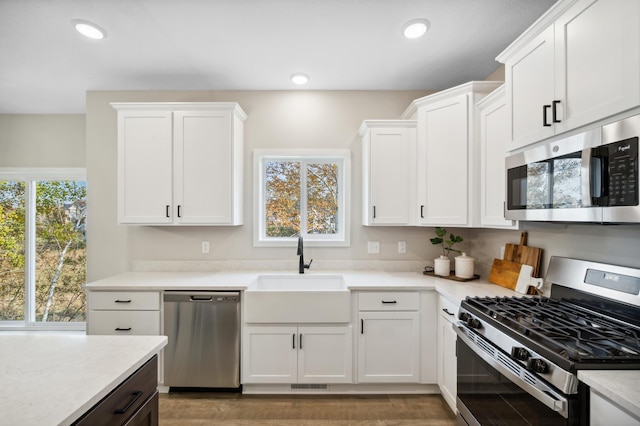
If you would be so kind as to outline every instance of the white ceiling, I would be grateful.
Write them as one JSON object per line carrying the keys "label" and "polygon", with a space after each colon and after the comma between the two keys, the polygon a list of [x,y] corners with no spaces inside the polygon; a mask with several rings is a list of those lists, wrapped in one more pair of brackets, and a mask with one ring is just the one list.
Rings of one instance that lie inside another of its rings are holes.
{"label": "white ceiling", "polygon": [[[303,90],[439,90],[472,80],[483,79],[498,67],[495,57],[553,4],[556,0],[0,0],[0,113],[20,114],[41,113],[84,113],[86,91],[97,90],[301,90],[288,80],[293,72],[304,72],[312,78]],[[87,39],[77,34],[71,23],[74,18],[95,22],[107,31],[107,38],[101,41]],[[423,39],[407,40],[401,34],[401,25],[414,18],[425,18],[431,22],[430,30]]]}

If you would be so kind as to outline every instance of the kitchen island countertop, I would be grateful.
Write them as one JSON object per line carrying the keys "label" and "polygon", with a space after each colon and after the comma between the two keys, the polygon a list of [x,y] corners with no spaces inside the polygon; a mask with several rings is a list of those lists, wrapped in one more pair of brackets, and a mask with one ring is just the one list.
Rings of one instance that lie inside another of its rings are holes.
{"label": "kitchen island countertop", "polygon": [[26,426],[33,425],[68,425],[79,418],[164,347],[167,342],[166,336],[91,336],[50,332],[9,332],[0,334],[0,411],[2,424]]}

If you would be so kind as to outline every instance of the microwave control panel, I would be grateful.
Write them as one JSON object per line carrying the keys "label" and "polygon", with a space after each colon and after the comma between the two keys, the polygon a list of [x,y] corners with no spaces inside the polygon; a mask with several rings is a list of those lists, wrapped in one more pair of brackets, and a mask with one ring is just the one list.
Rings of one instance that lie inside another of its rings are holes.
{"label": "microwave control panel", "polygon": [[635,137],[621,141],[608,144],[602,147],[607,149],[608,165],[608,206],[638,206],[638,198],[638,137]]}

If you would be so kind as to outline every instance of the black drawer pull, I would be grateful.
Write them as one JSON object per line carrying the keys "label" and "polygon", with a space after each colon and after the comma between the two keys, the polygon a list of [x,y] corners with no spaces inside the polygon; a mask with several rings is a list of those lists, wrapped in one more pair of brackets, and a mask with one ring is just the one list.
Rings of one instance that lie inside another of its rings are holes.
{"label": "black drawer pull", "polygon": [[130,327],[126,328],[122,328],[119,327],[115,328],[115,331],[130,331],[133,329]]}
{"label": "black drawer pull", "polygon": [[424,218],[424,205],[421,205],[420,208],[420,217],[423,218]]}
{"label": "black drawer pull", "polygon": [[364,334],[364,321],[365,320],[361,319],[361,334]]}
{"label": "black drawer pull", "polygon": [[296,348],[295,344],[296,340],[296,334],[294,334],[296,333],[292,334],[292,348],[294,349]]}
{"label": "black drawer pull", "polygon": [[131,299],[127,300],[122,300],[119,299],[115,300],[115,303],[131,303],[132,301]]}
{"label": "black drawer pull", "polygon": [[130,409],[137,400],[142,396],[143,392],[141,391],[134,391],[132,394],[132,398],[125,407],[118,409],[117,409],[113,412],[116,414],[123,414]]}
{"label": "black drawer pull", "polygon": [[170,216],[170,205],[166,205],[166,217],[169,218]]}
{"label": "black drawer pull", "polygon": [[382,303],[385,304],[397,304],[397,301],[395,300],[392,301],[388,301],[382,300]]}
{"label": "black drawer pull", "polygon": [[303,342],[302,337],[303,335],[302,332],[299,336],[299,349],[303,349]]}
{"label": "black drawer pull", "polygon": [[181,205],[178,205],[177,210],[177,217],[180,218],[181,216]]}
{"label": "black drawer pull", "polygon": [[450,312],[447,308],[443,308],[442,311],[446,313],[446,314],[450,316],[454,316],[455,314]]}

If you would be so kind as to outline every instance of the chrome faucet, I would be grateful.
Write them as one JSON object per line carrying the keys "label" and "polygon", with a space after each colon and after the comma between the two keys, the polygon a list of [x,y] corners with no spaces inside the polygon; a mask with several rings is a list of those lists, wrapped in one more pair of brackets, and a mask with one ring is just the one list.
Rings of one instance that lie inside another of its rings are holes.
{"label": "chrome faucet", "polygon": [[304,269],[309,269],[313,260],[312,258],[308,264],[304,264],[303,244],[303,240],[302,236],[298,236],[298,243],[297,254],[299,257],[299,272],[300,274],[304,274]]}

